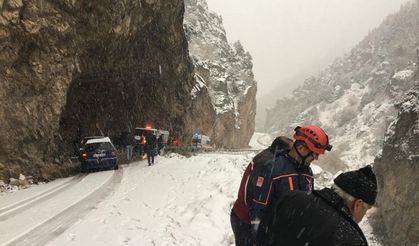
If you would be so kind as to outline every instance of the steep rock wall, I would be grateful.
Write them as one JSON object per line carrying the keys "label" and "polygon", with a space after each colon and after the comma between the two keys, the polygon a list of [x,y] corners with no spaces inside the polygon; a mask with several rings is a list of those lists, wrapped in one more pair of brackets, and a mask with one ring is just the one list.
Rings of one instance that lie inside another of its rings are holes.
{"label": "steep rock wall", "polygon": [[[180,135],[188,135],[191,130],[190,123],[201,124],[202,119],[192,117],[192,113],[198,111],[191,99],[191,91],[194,85],[193,73],[183,29],[184,4],[182,0],[128,0],[124,1],[96,0],[64,1],[52,0],[0,0],[0,122],[0,178],[16,177],[20,172],[44,179],[65,174],[67,160],[73,149],[73,145],[81,136],[101,134],[115,137],[128,128],[139,126],[150,120],[155,126],[170,130]],[[200,104],[210,104],[208,97],[202,96]]]}
{"label": "steep rock wall", "polygon": [[[255,128],[256,100],[256,82],[254,79],[252,69],[252,59],[249,53],[245,51],[240,42],[229,44],[226,35],[222,22],[222,18],[215,13],[209,10],[205,0],[185,0],[185,20],[184,25],[189,45],[189,49],[195,69],[196,78],[200,79],[195,83],[199,87],[205,87],[210,96],[212,109],[209,109],[211,113],[212,118],[206,118],[209,128],[195,128],[210,136],[213,141],[218,147],[235,148],[240,148],[247,147]],[[206,109],[201,110],[203,113]]]}
{"label": "steep rock wall", "polygon": [[414,90],[410,91],[401,103],[396,106],[399,111],[397,119],[391,125],[387,133],[383,149],[382,156],[376,159],[374,163],[374,171],[376,172],[379,184],[379,190],[377,202],[378,209],[374,216],[373,224],[375,232],[380,235],[383,240],[384,245],[399,245],[416,246],[419,242],[419,197],[417,193],[419,189],[419,150],[419,79]]}

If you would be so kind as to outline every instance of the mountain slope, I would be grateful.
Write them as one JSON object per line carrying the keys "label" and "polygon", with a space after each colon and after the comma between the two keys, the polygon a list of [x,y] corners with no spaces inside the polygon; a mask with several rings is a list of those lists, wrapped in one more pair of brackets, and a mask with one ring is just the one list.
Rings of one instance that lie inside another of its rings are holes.
{"label": "mountain slope", "polygon": [[331,141],[334,146],[333,153],[353,168],[373,162],[374,158],[381,150],[385,131],[390,123],[395,119],[397,112],[394,105],[404,94],[408,90],[413,87],[416,56],[416,49],[419,45],[419,2],[415,1],[402,7],[398,13],[391,15],[376,29],[372,31],[348,54],[338,59],[316,77],[309,78],[288,97],[278,100],[275,107],[269,110],[265,128],[273,134],[289,133],[295,125],[306,123],[313,123],[321,125],[329,133]]}

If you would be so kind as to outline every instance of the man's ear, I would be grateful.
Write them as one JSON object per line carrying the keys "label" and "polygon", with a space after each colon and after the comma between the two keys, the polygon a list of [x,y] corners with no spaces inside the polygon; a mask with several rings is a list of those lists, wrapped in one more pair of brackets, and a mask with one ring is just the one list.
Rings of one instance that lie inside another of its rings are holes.
{"label": "man's ear", "polygon": [[353,203],[353,208],[355,211],[359,211],[358,210],[363,208],[363,201],[360,199],[356,199]]}
{"label": "man's ear", "polygon": [[300,144],[296,146],[297,150],[301,153],[305,153],[303,152],[306,151],[306,149],[304,145],[302,144]]}

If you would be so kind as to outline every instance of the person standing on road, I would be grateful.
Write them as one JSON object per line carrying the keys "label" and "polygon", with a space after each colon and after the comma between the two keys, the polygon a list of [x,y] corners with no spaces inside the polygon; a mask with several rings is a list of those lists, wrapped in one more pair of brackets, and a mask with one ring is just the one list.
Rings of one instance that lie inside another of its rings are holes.
{"label": "person standing on road", "polygon": [[132,160],[133,156],[133,150],[135,143],[135,138],[133,134],[131,132],[129,128],[125,134],[124,132],[122,142],[125,147],[126,157],[129,163]]}
{"label": "person standing on road", "polygon": [[260,165],[255,165],[251,171],[246,184],[246,206],[248,214],[244,208],[240,211],[234,209],[231,218],[231,222],[236,240],[236,245],[258,245],[259,240],[263,238],[265,229],[264,222],[266,219],[266,213],[284,192],[298,190],[308,191],[313,190],[314,184],[313,175],[310,166],[311,162],[318,159],[319,155],[324,154],[326,150],[330,151],[332,147],[329,143],[329,139],[324,130],[317,126],[313,125],[307,125],[302,127],[296,127],[293,137],[295,140],[289,150],[277,152],[274,160],[269,160]]}
{"label": "person standing on road", "polygon": [[147,154],[148,165],[154,164],[154,158],[156,154],[157,150],[157,141],[156,137],[153,133],[149,132],[146,136],[146,141],[145,146]]}
{"label": "person standing on road", "polygon": [[261,245],[266,246],[286,245],[289,246],[302,246],[306,245],[315,246],[368,246],[367,241],[362,231],[358,225],[368,210],[375,204],[377,193],[377,184],[376,177],[370,165],[357,170],[343,173],[334,179],[334,183],[331,188],[325,188],[321,190],[310,192],[296,191],[298,192],[288,192],[284,194],[274,207],[266,227],[267,229],[266,235],[263,239]]}
{"label": "person standing on road", "polygon": [[163,148],[163,136],[161,133],[157,140],[157,146],[158,150],[157,148],[158,155],[161,155],[161,151]]}

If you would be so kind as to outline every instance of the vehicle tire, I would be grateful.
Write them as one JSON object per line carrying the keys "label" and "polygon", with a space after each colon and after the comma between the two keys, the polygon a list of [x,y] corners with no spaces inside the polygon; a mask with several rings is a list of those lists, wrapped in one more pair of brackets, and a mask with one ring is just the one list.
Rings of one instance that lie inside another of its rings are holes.
{"label": "vehicle tire", "polygon": [[81,173],[88,173],[88,170],[85,166],[81,165],[80,169]]}

